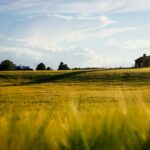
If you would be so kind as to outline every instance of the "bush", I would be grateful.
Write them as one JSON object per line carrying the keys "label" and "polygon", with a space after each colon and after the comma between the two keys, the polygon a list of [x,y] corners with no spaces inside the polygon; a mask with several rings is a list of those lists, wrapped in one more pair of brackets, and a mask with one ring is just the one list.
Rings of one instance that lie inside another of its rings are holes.
{"label": "bush", "polygon": [[51,67],[47,67],[47,70],[52,70],[52,68]]}
{"label": "bush", "polygon": [[5,70],[3,71],[11,70],[15,70],[16,69],[16,65],[11,61],[9,60],[5,60],[1,62],[0,66],[0,70]]}
{"label": "bush", "polygon": [[37,65],[36,70],[46,70],[46,67],[44,63],[41,63]]}
{"label": "bush", "polygon": [[58,68],[58,70],[69,70],[69,66],[68,68],[67,64],[65,64],[62,62],[61,62]]}
{"label": "bush", "polygon": [[23,66],[25,65],[21,66],[22,65],[18,66],[17,65],[16,70],[34,70],[28,66]]}

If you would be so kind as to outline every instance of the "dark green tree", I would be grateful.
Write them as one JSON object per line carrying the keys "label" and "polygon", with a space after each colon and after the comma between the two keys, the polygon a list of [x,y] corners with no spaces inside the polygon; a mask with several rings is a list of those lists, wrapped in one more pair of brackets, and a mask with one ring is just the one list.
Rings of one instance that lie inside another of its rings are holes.
{"label": "dark green tree", "polygon": [[52,68],[51,67],[47,67],[47,70],[52,70]]}
{"label": "dark green tree", "polygon": [[58,68],[58,70],[69,70],[69,66],[68,68],[67,64],[65,64],[62,62],[61,62]]}
{"label": "dark green tree", "polygon": [[0,70],[5,70],[3,71],[11,70],[15,70],[16,69],[16,65],[11,61],[9,60],[5,60],[1,62],[0,66]]}
{"label": "dark green tree", "polygon": [[46,70],[46,67],[44,63],[41,63],[37,65],[36,70]]}

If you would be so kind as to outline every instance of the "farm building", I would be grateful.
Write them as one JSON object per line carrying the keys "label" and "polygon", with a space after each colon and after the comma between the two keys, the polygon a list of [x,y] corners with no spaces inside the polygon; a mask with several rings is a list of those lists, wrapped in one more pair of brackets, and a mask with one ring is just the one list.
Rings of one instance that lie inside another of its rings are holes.
{"label": "farm building", "polygon": [[135,66],[136,68],[145,67],[150,67],[150,56],[146,56],[146,54],[143,54],[143,57],[139,57],[139,58],[135,60]]}

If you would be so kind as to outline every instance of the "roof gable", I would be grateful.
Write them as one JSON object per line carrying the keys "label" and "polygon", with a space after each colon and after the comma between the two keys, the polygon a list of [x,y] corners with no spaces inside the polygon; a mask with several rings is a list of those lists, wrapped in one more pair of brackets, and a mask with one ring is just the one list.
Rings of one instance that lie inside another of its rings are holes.
{"label": "roof gable", "polygon": [[147,57],[140,57],[135,60],[136,61],[143,61],[145,58],[145,60],[149,60],[150,58],[150,56],[145,56]]}

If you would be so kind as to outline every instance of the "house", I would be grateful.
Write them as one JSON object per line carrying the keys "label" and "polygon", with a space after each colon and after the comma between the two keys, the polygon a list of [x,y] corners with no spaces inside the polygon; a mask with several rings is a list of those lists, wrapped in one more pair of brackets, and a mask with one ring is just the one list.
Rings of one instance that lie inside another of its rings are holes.
{"label": "house", "polygon": [[143,57],[141,57],[135,60],[135,67],[137,68],[146,67],[150,67],[150,56],[146,56],[146,54],[143,54]]}

